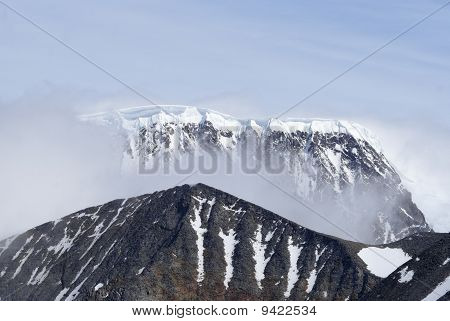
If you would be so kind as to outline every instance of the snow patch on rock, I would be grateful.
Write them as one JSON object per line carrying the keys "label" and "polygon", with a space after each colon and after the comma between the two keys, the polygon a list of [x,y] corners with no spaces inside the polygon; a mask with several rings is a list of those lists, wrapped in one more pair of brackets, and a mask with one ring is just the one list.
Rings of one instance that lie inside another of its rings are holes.
{"label": "snow patch on rock", "polygon": [[398,282],[403,283],[407,283],[411,281],[414,275],[414,271],[413,270],[409,270],[408,272],[408,268],[407,266],[398,272],[400,274],[400,278],[399,278]]}
{"label": "snow patch on rock", "polygon": [[315,285],[317,277],[321,270],[321,268],[318,269],[318,262],[320,258],[324,252],[326,248],[322,249],[319,253],[319,246],[316,246],[315,253],[315,261],[314,266],[307,280],[307,287],[306,292],[309,293],[311,292]]}
{"label": "snow patch on rock", "polygon": [[405,263],[412,258],[400,248],[391,248],[367,247],[358,252],[358,256],[366,263],[367,267],[371,273],[377,276],[384,278],[386,277],[394,271],[400,266]]}
{"label": "snow patch on rock", "polygon": [[299,246],[293,244],[292,236],[289,236],[288,241],[288,249],[290,256],[290,264],[288,274],[288,281],[286,290],[284,294],[285,298],[289,297],[292,290],[296,282],[298,281],[299,277],[299,273],[297,265],[301,252],[303,248]]}
{"label": "snow patch on rock", "polygon": [[197,242],[196,240],[197,248],[198,265],[197,272],[198,272],[197,277],[197,282],[202,282],[204,278],[204,235],[208,229],[201,227],[202,221],[200,216],[203,206],[207,200],[202,198],[193,196],[193,199],[199,202],[198,207],[194,207],[194,217],[190,220],[192,228],[193,228],[197,236]]}
{"label": "snow patch on rock", "polygon": [[224,245],[224,257],[226,264],[224,283],[225,288],[228,288],[229,282],[231,281],[233,274],[233,258],[234,252],[236,245],[240,242],[236,238],[236,234],[234,230],[230,229],[227,234],[223,233],[222,228],[219,232],[219,236],[222,238]]}
{"label": "snow patch on rock", "polygon": [[266,252],[267,244],[263,243],[262,230],[262,225],[258,224],[255,235],[254,240],[251,240],[252,245],[254,253],[255,269],[255,277],[259,288],[262,289],[261,281],[264,279],[265,268],[271,257],[273,253],[271,253],[266,259]]}

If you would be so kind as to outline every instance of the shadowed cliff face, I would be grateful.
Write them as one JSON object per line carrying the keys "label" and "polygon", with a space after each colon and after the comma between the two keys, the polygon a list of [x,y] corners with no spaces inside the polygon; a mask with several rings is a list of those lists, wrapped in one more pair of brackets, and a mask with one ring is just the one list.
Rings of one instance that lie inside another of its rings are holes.
{"label": "shadowed cliff face", "polygon": [[200,184],[191,187],[186,185],[168,190],[125,200],[118,200],[69,215],[60,220],[44,224],[15,237],[0,242],[0,299],[5,300],[239,300],[331,300],[358,299],[372,288],[379,279],[367,271],[364,264],[355,254],[362,245],[325,236],[302,227],[257,206],[215,189]]}

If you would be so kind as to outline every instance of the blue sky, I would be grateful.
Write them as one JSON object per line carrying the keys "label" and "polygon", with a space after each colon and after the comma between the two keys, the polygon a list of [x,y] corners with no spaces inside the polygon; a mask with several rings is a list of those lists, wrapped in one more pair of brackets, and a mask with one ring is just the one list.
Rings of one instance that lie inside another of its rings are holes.
{"label": "blue sky", "polygon": [[[432,11],[446,2],[433,0],[395,1],[230,1],[108,1],[4,0],[11,6],[155,102],[163,104],[188,104],[211,108],[240,117],[268,117],[280,113]],[[450,177],[448,173],[450,122],[450,7],[447,7],[376,55],[291,112],[285,117],[315,117],[348,119],[360,122],[373,130],[380,138],[390,158],[404,175],[420,206],[441,225],[450,228],[450,220],[443,213],[449,206]],[[148,103],[81,59],[0,4],[0,117],[23,117],[10,111],[18,103],[36,111],[47,102],[68,113],[93,112],[104,109],[144,105]],[[33,117],[40,120],[38,111]]]}
{"label": "blue sky", "polygon": [[[244,115],[249,112],[266,117],[287,108],[409,26],[439,6],[444,1],[345,1],[261,1],[75,1],[16,1],[12,4],[16,9],[157,103],[201,104]],[[421,117],[432,118],[440,123],[447,114],[450,91],[448,77],[450,70],[448,31],[450,26],[450,12],[447,8],[387,48],[288,115],[290,116],[357,117],[364,115],[385,118]],[[0,5],[0,58],[2,62],[2,83],[0,94],[1,100],[11,100],[30,92],[51,92],[57,90],[83,91],[98,101],[114,97],[118,108],[124,104],[139,105],[147,103]],[[433,116],[429,115],[430,104],[434,109]]]}

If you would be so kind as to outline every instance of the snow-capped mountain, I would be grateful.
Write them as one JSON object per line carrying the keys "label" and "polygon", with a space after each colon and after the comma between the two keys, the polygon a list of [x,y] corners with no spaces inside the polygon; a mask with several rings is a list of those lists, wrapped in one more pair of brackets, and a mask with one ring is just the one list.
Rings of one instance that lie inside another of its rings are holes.
{"label": "snow-capped mountain", "polygon": [[[368,130],[353,122],[332,120],[273,119],[265,120],[241,120],[210,110],[179,106],[154,106],[133,108],[81,117],[82,119],[111,127],[125,139],[123,167],[133,167],[158,160],[170,161],[198,151],[212,151],[231,156],[242,164],[244,160],[262,165],[263,170],[274,161],[283,166],[283,175],[278,175],[278,183],[284,189],[296,195],[337,222],[345,222],[349,234],[358,236],[357,240],[376,244],[392,242],[414,233],[431,231],[423,215],[413,202],[411,195],[402,184],[400,176],[386,158],[378,141]],[[304,210],[299,206],[299,221]],[[320,230],[321,221],[312,228]],[[361,226],[366,228],[361,233]]]}
{"label": "snow-capped mountain", "polygon": [[[121,199],[80,211],[53,222],[49,222],[23,233],[0,242],[0,300],[265,300],[346,300],[377,299],[378,295],[388,295],[392,299],[423,299],[434,292],[443,294],[433,299],[442,299],[446,292],[436,288],[398,291],[395,298],[379,285],[400,275],[403,268],[414,269],[416,275],[411,282],[416,282],[417,276],[426,274],[429,263],[426,253],[439,253],[440,274],[432,277],[437,280],[450,274],[450,266],[443,256],[448,254],[448,245],[443,253],[438,244],[450,241],[450,234],[421,233],[411,241],[405,240],[385,246],[374,247],[330,237],[307,229],[262,208],[203,184],[192,186],[186,185],[127,199]],[[371,297],[371,290],[377,289],[376,295]],[[411,278],[408,271],[402,280]]]}

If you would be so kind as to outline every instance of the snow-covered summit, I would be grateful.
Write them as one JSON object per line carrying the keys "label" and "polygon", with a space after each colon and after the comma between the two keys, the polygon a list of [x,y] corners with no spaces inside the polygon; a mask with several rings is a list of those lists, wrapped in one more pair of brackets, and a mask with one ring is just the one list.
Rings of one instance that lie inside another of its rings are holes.
{"label": "snow-covered summit", "polygon": [[140,125],[169,124],[200,124],[208,122],[215,128],[221,130],[225,130],[240,133],[248,129],[253,129],[260,135],[266,131],[278,131],[290,134],[298,132],[302,132],[310,134],[318,133],[323,134],[347,134],[359,141],[364,141],[371,145],[377,152],[382,152],[381,144],[375,135],[367,129],[359,124],[351,121],[313,118],[290,118],[283,120],[276,118],[262,119],[239,119],[227,114],[210,109],[191,106],[179,105],[154,105],[126,108],[113,111],[79,116],[81,120],[113,124],[124,128],[135,127]]}
{"label": "snow-covered summit", "polygon": [[[255,168],[266,168],[272,157],[280,159],[283,167],[283,177],[280,181],[284,188],[319,207],[330,206],[321,210],[329,211],[336,221],[349,222],[347,229],[360,234],[361,240],[371,243],[385,243],[394,241],[413,233],[430,231],[422,213],[412,201],[410,193],[404,188],[399,175],[383,153],[379,143],[375,136],[362,126],[349,121],[316,119],[239,119],[216,111],[188,106],[144,106],[91,115],[82,116],[81,119],[110,127],[124,139],[122,166],[125,173],[136,173],[140,165],[150,165],[159,160],[173,162],[168,166],[175,169],[174,162],[186,155],[194,155],[199,151],[214,151],[231,157],[238,170],[245,167],[246,161],[255,162]],[[322,221],[318,220],[315,228],[320,230]],[[366,226],[368,230],[361,233],[361,226]]]}

